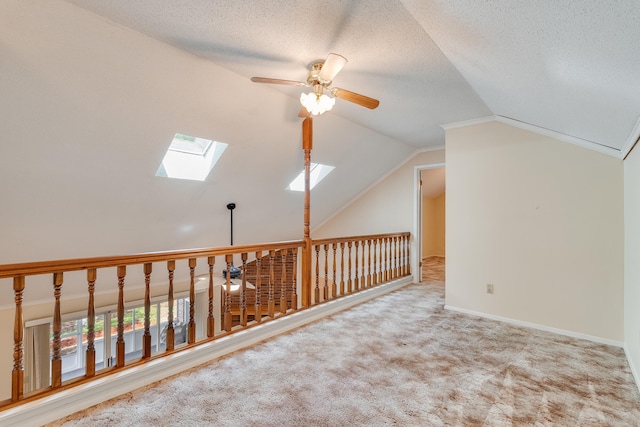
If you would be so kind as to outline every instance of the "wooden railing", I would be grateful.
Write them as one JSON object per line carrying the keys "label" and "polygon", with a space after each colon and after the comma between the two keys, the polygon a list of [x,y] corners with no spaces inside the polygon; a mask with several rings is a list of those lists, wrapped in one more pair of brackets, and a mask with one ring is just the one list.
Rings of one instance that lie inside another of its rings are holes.
{"label": "wooden railing", "polygon": [[313,268],[312,282],[313,290],[312,295],[314,304],[323,302],[402,277],[410,275],[410,233],[400,233],[398,234],[384,234],[327,239],[312,240]]}
{"label": "wooden railing", "polygon": [[[0,265],[0,279],[12,279],[15,309],[13,333],[13,357],[11,398],[0,403],[1,409],[107,375],[235,332],[336,298],[409,275],[409,232],[310,241],[312,250],[305,249],[305,240],[217,248],[148,253],[135,255],[79,259],[6,265]],[[49,386],[29,393],[24,392],[24,294],[32,286],[41,293],[42,279],[51,276],[52,294],[51,382]],[[79,280],[86,286],[86,309],[87,325],[84,375],[65,381],[62,376],[61,337],[63,318],[63,284]],[[99,278],[111,284],[112,305],[118,309],[115,346],[115,364],[96,370],[95,324],[96,306],[96,284]],[[125,297],[129,276],[142,295],[144,311],[144,331],[141,337],[141,355],[139,359],[126,361],[124,321],[128,301]],[[152,355],[151,318],[152,288],[156,291],[153,299],[161,298],[168,303],[166,330],[166,349]],[[179,281],[189,301],[186,345],[174,346],[174,313],[175,285]],[[198,340],[196,314],[196,297],[196,279],[205,278],[207,305],[205,329]],[[299,268],[298,261],[310,252],[313,258],[305,263],[313,269],[312,281],[305,280],[304,265]],[[242,274],[233,280],[230,273],[223,277],[221,269],[229,273],[237,261]],[[247,263],[254,263],[253,284],[247,281]],[[231,289],[233,282],[240,283],[238,292]],[[304,295],[312,295],[310,303],[304,301]],[[263,275],[266,262],[270,273]],[[164,290],[158,295],[158,285]]]}

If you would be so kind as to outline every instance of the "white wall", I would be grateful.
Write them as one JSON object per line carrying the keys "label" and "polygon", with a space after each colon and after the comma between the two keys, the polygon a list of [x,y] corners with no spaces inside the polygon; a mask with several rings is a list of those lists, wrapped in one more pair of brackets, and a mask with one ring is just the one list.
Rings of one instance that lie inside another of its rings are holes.
{"label": "white wall", "polygon": [[[411,267],[415,280],[420,280],[417,267],[418,259],[417,240],[413,234],[416,230],[416,217],[418,194],[416,167],[427,165],[440,165],[444,163],[444,148],[431,151],[420,152],[413,156],[358,197],[328,220],[311,231],[312,238],[326,238],[340,236],[360,235],[408,231],[412,232],[411,245]],[[312,194],[312,205],[314,203]]]}
{"label": "white wall", "polygon": [[[234,215],[234,244],[255,243],[302,238],[304,194],[284,190],[287,185],[304,168],[297,88],[288,96],[267,85],[258,84],[198,56],[191,55],[60,0],[42,1],[0,0],[0,115],[3,125],[0,135],[0,193],[2,197],[0,264],[229,245],[229,201],[238,203]],[[386,172],[402,162],[415,148],[339,117],[339,104],[332,113],[314,121],[314,161],[337,167],[314,191],[314,217],[323,220]],[[205,182],[161,178],[154,176],[175,132],[218,140],[230,144]],[[255,226],[268,218],[269,227]]]}
{"label": "white wall", "polygon": [[640,258],[640,147],[636,147],[624,162],[625,232],[624,302],[624,330],[625,350],[637,383],[640,388]]}
{"label": "white wall", "polygon": [[[358,197],[328,220],[313,230],[312,237],[319,238],[392,232],[411,231],[414,223],[415,183],[416,179],[414,168],[418,166],[444,163],[444,149],[420,152],[413,156]],[[314,204],[313,193],[311,203]]]}
{"label": "white wall", "polygon": [[[623,169],[621,160],[504,124],[492,122],[447,130],[446,134],[447,226],[446,304],[451,307],[562,330],[620,344],[623,338]],[[496,288],[493,296],[485,292],[489,282]]]}

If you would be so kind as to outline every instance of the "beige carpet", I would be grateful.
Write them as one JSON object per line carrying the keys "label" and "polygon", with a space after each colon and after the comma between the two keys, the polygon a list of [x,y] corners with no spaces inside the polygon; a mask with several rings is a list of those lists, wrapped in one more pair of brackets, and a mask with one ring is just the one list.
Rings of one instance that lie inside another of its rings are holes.
{"label": "beige carpet", "polygon": [[167,380],[145,391],[132,393],[57,423],[67,426],[325,426],[638,426],[640,418],[640,396],[621,349],[474,317],[443,310],[443,285],[425,284],[410,286],[206,366]]}
{"label": "beige carpet", "polygon": [[421,282],[445,282],[445,257],[436,256],[432,256],[423,258],[422,263],[422,267],[421,274],[422,272]]}

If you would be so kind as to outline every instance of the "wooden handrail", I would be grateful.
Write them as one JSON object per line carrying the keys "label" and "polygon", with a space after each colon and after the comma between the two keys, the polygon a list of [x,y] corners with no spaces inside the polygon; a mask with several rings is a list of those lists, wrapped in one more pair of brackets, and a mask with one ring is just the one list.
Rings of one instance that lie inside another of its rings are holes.
{"label": "wooden handrail", "polygon": [[93,268],[100,268],[117,267],[123,265],[141,264],[167,261],[233,254],[238,254],[260,250],[276,250],[303,247],[304,243],[301,239],[294,241],[288,241],[258,244],[226,246],[228,247],[190,249],[185,250],[152,252],[129,255],[98,257],[23,263],[0,265],[0,278],[9,278],[17,276],[26,276],[44,274],[55,272],[65,272],[83,270]]}
{"label": "wooden handrail", "polygon": [[[409,254],[410,233],[402,232],[312,240],[308,238],[301,240],[221,247],[152,252],[138,254],[0,265],[0,278],[12,278],[15,303],[14,342],[11,401],[0,402],[0,411],[10,404],[24,400],[23,300],[26,276],[53,275],[53,351],[50,386],[29,392],[28,399],[48,394],[187,348],[194,346],[279,317],[402,277],[410,275]],[[63,278],[67,272],[86,270],[87,308],[88,324],[85,375],[62,381],[62,310]],[[115,364],[96,370],[95,325],[95,287],[98,269],[115,268],[114,299],[118,301],[115,329]],[[139,270],[144,274],[143,298],[144,326],[141,338],[141,357],[139,361],[127,361],[125,350],[125,287],[129,287],[126,273]],[[166,263],[166,267],[161,268],[160,277],[167,278],[166,344],[163,354],[152,354],[151,313],[151,290],[153,263]],[[183,313],[181,322],[187,322],[186,346],[174,347],[174,276],[177,260],[188,260],[188,313]],[[196,266],[202,258],[206,260],[208,282],[207,307],[196,305]],[[239,255],[242,261],[240,294],[236,303],[232,302],[231,271],[234,255]],[[218,256],[227,272],[220,296],[215,296],[213,271]],[[248,294],[247,265],[250,254],[255,254],[256,274]],[[313,269],[315,273],[313,289],[311,281],[303,279]],[[217,320],[214,315],[214,304],[222,305]],[[266,263],[268,267],[268,277],[262,277],[261,268]],[[255,302],[248,308],[247,295],[253,297]],[[196,329],[201,327],[207,329],[197,336]],[[196,321],[196,314],[205,321],[201,324]],[[219,333],[214,330],[215,324],[221,326]],[[205,313],[195,313],[202,309]],[[298,302],[298,290],[301,294]]]}
{"label": "wooden handrail", "polygon": [[393,237],[398,237],[400,236],[407,237],[411,236],[409,232],[401,232],[397,233],[389,233],[369,235],[364,235],[354,236],[335,238],[313,239],[312,242],[313,245],[319,245],[337,243],[360,241],[371,239],[377,239]]}

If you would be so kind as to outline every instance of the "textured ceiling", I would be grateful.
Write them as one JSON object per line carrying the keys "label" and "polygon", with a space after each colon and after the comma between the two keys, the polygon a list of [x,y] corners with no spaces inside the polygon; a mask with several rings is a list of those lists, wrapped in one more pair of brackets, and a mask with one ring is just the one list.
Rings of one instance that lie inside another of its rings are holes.
{"label": "textured ceiling", "polygon": [[[637,0],[559,2],[552,0],[499,0],[478,2],[474,0],[333,1],[303,2],[279,1],[235,1],[213,2],[206,0],[179,2],[168,0],[68,0],[73,3],[121,24],[211,60],[247,78],[254,75],[304,81],[308,65],[332,51],[346,56],[350,61],[334,82],[338,86],[379,99],[382,103],[377,111],[369,111],[340,100],[334,113],[395,139],[420,147],[440,145],[444,142],[440,125],[496,114],[619,150],[631,143],[640,113],[640,81],[636,77],[640,62],[640,4]],[[300,88],[275,86],[276,89],[298,98]]]}
{"label": "textured ceiling", "polygon": [[494,114],[504,116],[598,144],[619,149],[628,148],[638,137],[636,125],[640,116],[640,80],[637,73],[640,68],[640,3],[636,0],[603,1],[597,0],[564,1],[540,0],[477,1],[473,0],[437,1],[403,0],[403,3],[483,100]]}
{"label": "textured ceiling", "polygon": [[[337,168],[312,191],[312,231],[422,148],[445,145],[442,125],[498,115],[560,133],[615,156],[635,141],[640,105],[637,71],[640,67],[640,1],[596,1],[398,1],[384,0],[299,2],[295,1],[50,0],[46,1],[1,0],[0,5],[0,115],[6,125],[0,137],[0,193],[3,197],[0,260],[12,262],[228,244],[228,202],[236,202],[234,239],[237,244],[300,238],[302,227],[303,195],[283,190],[301,170],[299,87],[251,83],[251,75],[304,81],[309,64],[335,51],[350,60],[334,81],[337,86],[379,99],[380,107],[373,111],[339,99],[333,111],[314,120],[313,160]],[[228,142],[229,147],[205,182],[174,180],[154,176],[172,137],[177,132]]]}
{"label": "textured ceiling", "polygon": [[[396,1],[325,1],[313,2],[271,1],[239,1],[213,2],[206,0],[179,2],[168,0],[128,1],[70,0],[75,4],[121,24],[211,60],[247,78],[258,76],[304,81],[310,64],[332,52],[345,56],[350,61],[334,81],[336,86],[379,99],[380,107],[373,111],[339,100],[333,112],[382,134],[419,147],[440,145],[444,144],[444,133],[438,125],[490,115],[490,111],[402,4]],[[272,89],[281,91],[295,98],[299,97],[301,88],[271,85]],[[294,106],[289,114],[294,118],[300,108]]]}

